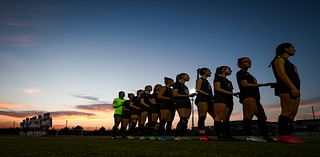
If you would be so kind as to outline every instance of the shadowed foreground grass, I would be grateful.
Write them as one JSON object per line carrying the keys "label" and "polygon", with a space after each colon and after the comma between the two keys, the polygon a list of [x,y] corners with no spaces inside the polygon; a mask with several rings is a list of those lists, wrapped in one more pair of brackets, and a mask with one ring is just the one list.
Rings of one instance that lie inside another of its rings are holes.
{"label": "shadowed foreground grass", "polygon": [[124,140],[113,140],[107,137],[75,137],[71,137],[0,137],[0,157],[19,156],[28,156],[32,157],[43,156],[57,156],[61,157],[66,156],[73,156],[77,157],[84,156],[103,156],[108,157],[115,156],[120,157],[124,156],[133,157],[163,157],[172,156],[195,157],[199,156],[203,157],[210,156],[225,157],[232,156],[247,157],[253,156],[264,157],[268,157],[289,156],[287,157],[301,156],[305,157],[320,156],[320,137],[303,137],[307,142],[303,144],[266,143],[256,143],[240,141],[234,142],[210,141],[200,141],[196,140],[188,141],[174,141]]}

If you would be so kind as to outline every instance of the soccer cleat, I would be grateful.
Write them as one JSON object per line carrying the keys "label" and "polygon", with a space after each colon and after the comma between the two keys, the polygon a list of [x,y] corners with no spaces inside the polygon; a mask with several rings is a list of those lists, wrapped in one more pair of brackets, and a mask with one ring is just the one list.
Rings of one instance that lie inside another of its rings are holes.
{"label": "soccer cleat", "polygon": [[176,141],[182,141],[183,140],[182,137],[174,137],[173,140]]}
{"label": "soccer cleat", "polygon": [[208,141],[210,139],[206,136],[203,136],[198,139],[201,141]]}
{"label": "soccer cleat", "polygon": [[157,138],[159,139],[157,140],[162,141],[166,141],[168,139],[164,136],[161,136]]}
{"label": "soccer cleat", "polygon": [[291,136],[278,136],[277,139],[278,142],[285,143],[296,143],[296,144],[300,143],[304,143],[304,140]]}
{"label": "soccer cleat", "polygon": [[132,140],[134,140],[136,138],[132,136],[127,136],[127,139]]}
{"label": "soccer cleat", "polygon": [[139,139],[140,140],[145,140],[145,137],[144,136],[140,136]]}
{"label": "soccer cleat", "polygon": [[184,139],[182,140],[192,140],[192,138],[184,136],[180,138]]}
{"label": "soccer cleat", "polygon": [[247,138],[246,136],[246,141],[253,142],[268,142],[264,139],[253,136],[248,136]]}
{"label": "soccer cleat", "polygon": [[151,140],[156,140],[156,137],[152,136],[149,136],[148,139]]}

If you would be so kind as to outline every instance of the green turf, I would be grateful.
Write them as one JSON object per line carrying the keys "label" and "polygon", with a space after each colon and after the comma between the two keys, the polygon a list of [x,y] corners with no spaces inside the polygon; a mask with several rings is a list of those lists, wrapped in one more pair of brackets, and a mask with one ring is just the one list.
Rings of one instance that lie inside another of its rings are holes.
{"label": "green turf", "polygon": [[188,141],[154,141],[146,140],[142,141],[138,140],[113,140],[107,137],[77,137],[72,137],[0,137],[0,157],[15,156],[28,156],[32,157],[43,156],[57,156],[61,157],[66,156],[73,156],[77,157],[86,156],[102,156],[109,157],[113,156],[122,157],[165,157],[172,156],[195,157],[199,156],[204,157],[208,156],[227,157],[239,156],[244,157],[256,156],[261,157],[272,157],[285,156],[289,157],[300,156],[305,157],[320,156],[320,137],[304,137],[307,143],[301,144],[267,143],[256,143],[240,141],[236,142],[206,141],[200,141],[196,140]]}

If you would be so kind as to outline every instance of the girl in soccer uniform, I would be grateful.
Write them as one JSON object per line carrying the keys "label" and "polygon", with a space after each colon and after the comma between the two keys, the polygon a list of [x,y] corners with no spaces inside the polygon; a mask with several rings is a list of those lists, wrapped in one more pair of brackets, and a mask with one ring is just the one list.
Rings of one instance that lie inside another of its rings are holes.
{"label": "girl in soccer uniform", "polygon": [[[246,57],[243,57],[238,59],[238,65],[240,69],[236,74],[237,80],[238,85],[240,90],[240,101],[243,105],[243,123],[247,138],[246,139],[247,141],[260,142],[264,142],[273,140],[268,136],[268,134],[266,124],[267,117],[266,116],[265,112],[261,103],[260,102],[260,94],[259,87],[272,85],[270,83],[264,84],[258,84],[256,78],[248,72],[248,69],[251,68],[251,62],[250,58]],[[259,138],[255,136],[253,136],[252,131],[252,126],[251,121],[254,116],[256,116],[258,120],[258,125],[260,132],[264,138]]]}
{"label": "girl in soccer uniform", "polygon": [[215,115],[214,124],[214,128],[215,128],[218,140],[222,138],[231,139],[231,137],[232,139],[229,119],[233,109],[234,104],[233,101],[233,86],[230,80],[227,79],[227,76],[231,75],[232,71],[230,67],[226,66],[221,66],[216,69],[216,71],[214,81],[214,111]]}
{"label": "girl in soccer uniform", "polygon": [[304,141],[295,137],[291,136],[293,129],[293,122],[295,117],[297,113],[300,102],[300,80],[298,72],[296,66],[289,61],[289,57],[294,56],[296,51],[295,47],[290,43],[283,43],[278,45],[276,49],[276,56],[271,63],[274,75],[276,79],[275,91],[275,95],[280,98],[281,108],[281,113],[278,119],[278,128],[279,132],[278,141],[281,142],[296,143],[300,143],[304,142]]}
{"label": "girl in soccer uniform", "polygon": [[52,127],[52,118],[50,117],[50,113],[48,112],[49,113],[44,113],[42,120],[43,130],[43,134],[44,136],[48,135],[49,128]]}
{"label": "girl in soccer uniform", "polygon": [[179,123],[177,124],[176,131],[176,135],[174,139],[175,140],[179,140],[188,139],[182,136],[186,135],[185,134],[187,130],[188,120],[190,116],[191,110],[191,103],[189,97],[189,90],[187,86],[186,87],[185,82],[189,81],[190,79],[189,75],[186,73],[181,73],[177,75],[178,80],[174,83],[173,88],[173,96],[175,100],[175,105],[179,115],[180,119]]}
{"label": "girl in soccer uniform", "polygon": [[141,110],[140,105],[140,99],[144,91],[142,90],[137,90],[137,96],[132,99],[134,100],[131,100],[130,105],[131,122],[130,125],[128,132],[128,134],[131,136],[128,136],[128,139],[134,139],[135,132],[135,128],[137,124],[138,121],[140,121]]}
{"label": "girl in soccer uniform", "polygon": [[145,139],[144,134],[145,127],[145,123],[149,114],[150,110],[151,101],[151,94],[150,94],[152,90],[152,86],[150,85],[146,85],[145,88],[144,92],[141,97],[140,100],[141,114],[140,114],[139,131],[140,138],[141,140]]}
{"label": "girl in soccer uniform", "polygon": [[201,68],[197,70],[197,74],[196,87],[197,96],[195,100],[195,104],[197,105],[198,109],[198,116],[199,114],[198,122],[198,126],[199,130],[200,140],[207,141],[208,139],[207,135],[206,137],[205,126],[205,121],[208,110],[209,105],[212,105],[212,96],[213,98],[212,90],[211,86],[207,78],[211,76],[211,72],[209,68]]}
{"label": "girl in soccer uniform", "polygon": [[122,105],[122,114],[121,129],[120,128],[121,132],[121,135],[123,139],[127,139],[127,137],[126,133],[127,127],[130,121],[131,116],[130,111],[130,104],[134,98],[134,94],[130,93],[128,93],[128,96],[129,100],[124,101],[124,103]]}
{"label": "girl in soccer uniform", "polygon": [[159,91],[158,98],[158,99],[160,106],[160,118],[159,135],[160,135],[158,139],[161,140],[167,140],[167,137],[163,136],[165,135],[165,126],[167,122],[167,125],[171,125],[172,124],[168,124],[169,119],[171,116],[171,109],[173,106],[172,88],[174,81],[173,79],[166,77],[164,78],[165,86],[161,87]]}
{"label": "girl in soccer uniform", "polygon": [[151,102],[150,106],[151,110],[149,118],[149,135],[150,135],[149,139],[153,140],[157,138],[154,137],[155,133],[155,127],[157,123],[159,117],[160,107],[159,103],[158,98],[159,91],[162,86],[163,85],[157,84],[154,86],[154,90],[151,96],[150,102]]}
{"label": "girl in soccer uniform", "polygon": [[115,139],[116,137],[117,130],[122,120],[122,105],[124,102],[125,93],[124,91],[120,91],[118,94],[118,98],[115,98],[113,102],[113,108],[115,109],[114,116],[114,125],[112,131],[112,139]]}

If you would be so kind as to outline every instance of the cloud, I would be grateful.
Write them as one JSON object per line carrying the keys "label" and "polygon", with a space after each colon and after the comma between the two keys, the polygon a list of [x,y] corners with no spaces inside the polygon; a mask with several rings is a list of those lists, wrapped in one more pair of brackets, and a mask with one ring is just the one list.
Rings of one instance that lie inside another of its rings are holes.
{"label": "cloud", "polygon": [[90,96],[82,94],[70,94],[75,97],[89,100],[98,101],[99,101],[99,98],[98,97]]}
{"label": "cloud", "polygon": [[53,111],[55,112],[50,112],[52,117],[57,117],[72,116],[95,116],[95,114],[93,113],[82,112],[76,111]]}
{"label": "cloud", "polygon": [[106,103],[102,104],[98,104],[82,105],[77,105],[76,108],[79,109],[94,111],[101,111],[108,112],[113,111],[112,104],[109,104]]}
{"label": "cloud", "polygon": [[24,27],[27,25],[18,22],[6,21],[1,23],[0,24],[1,25],[12,27]]}
{"label": "cloud", "polygon": [[[313,106],[316,107],[316,106],[320,106],[320,97],[317,97],[309,99],[301,100],[300,106],[299,104],[299,109],[310,108]],[[271,111],[277,111],[281,110],[281,105],[279,104],[272,104],[270,105],[266,105],[264,106],[266,110]]]}
{"label": "cloud", "polygon": [[41,115],[46,112],[44,111],[0,111],[0,116],[6,116],[18,118],[32,117],[33,116]]}
{"label": "cloud", "polygon": [[0,101],[0,109],[12,109],[10,110],[15,109],[20,109],[31,108],[31,105],[25,104],[14,103],[2,101]]}
{"label": "cloud", "polygon": [[[30,110],[32,111],[0,111],[0,116],[7,116],[17,118],[34,117],[32,116],[42,115],[48,111],[41,111],[33,110],[35,111]],[[57,117],[80,116],[95,116],[95,114],[91,113],[84,112],[72,111],[53,111],[55,112],[50,112],[52,117],[57,118]]]}
{"label": "cloud", "polygon": [[34,45],[34,37],[33,37],[30,35],[26,35],[18,34],[20,35],[15,35],[9,34],[11,35],[1,35],[0,38],[0,46],[6,46],[4,45],[9,46],[7,45],[14,46],[19,46],[23,47],[26,46],[30,46]]}
{"label": "cloud", "polygon": [[43,89],[37,88],[23,88],[18,90],[20,91],[27,94],[36,94],[44,92],[41,90]]}

